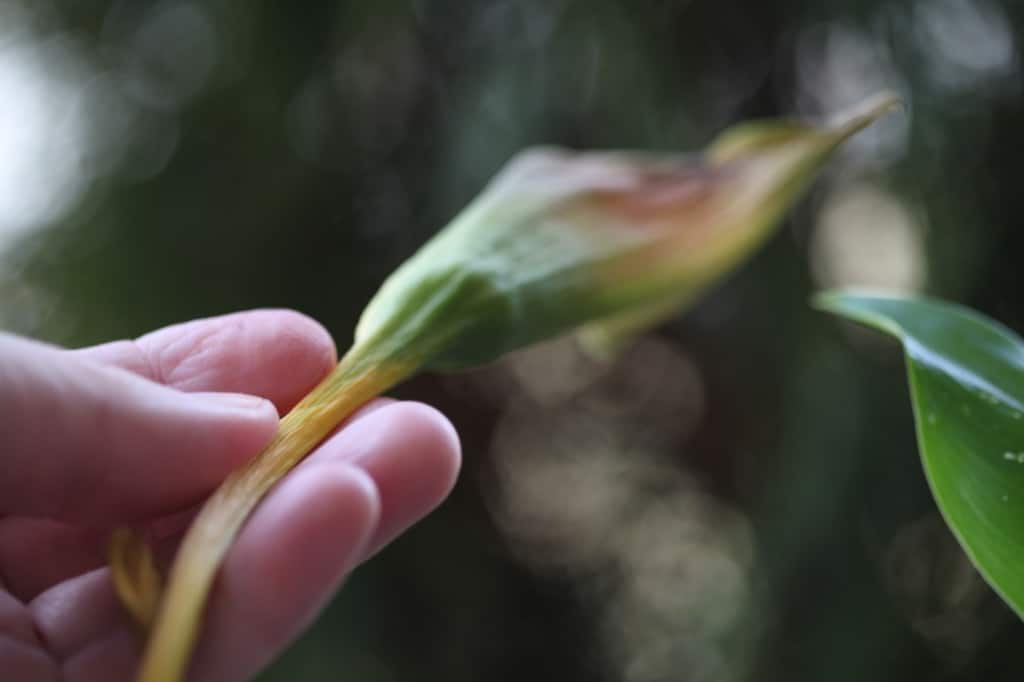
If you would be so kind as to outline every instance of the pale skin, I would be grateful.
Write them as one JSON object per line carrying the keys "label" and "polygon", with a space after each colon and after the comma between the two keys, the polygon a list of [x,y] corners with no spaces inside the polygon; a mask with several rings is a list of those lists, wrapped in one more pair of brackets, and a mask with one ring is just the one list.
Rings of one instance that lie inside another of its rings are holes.
{"label": "pale skin", "polygon": [[[328,334],[314,321],[294,312],[263,310],[170,326],[137,339],[71,351],[0,333],[0,668],[5,679],[39,682],[129,681],[138,664],[142,640],[116,601],[104,563],[104,539],[112,527],[131,525],[143,528],[166,563],[197,506],[230,471],[258,453],[274,432],[278,418],[321,379],[335,363],[335,348]],[[189,680],[249,680],[307,628],[353,569],[441,502],[453,486],[460,462],[459,441],[452,427],[440,413],[422,404],[380,400],[361,409],[274,488],[243,529],[229,553],[215,585]]]}

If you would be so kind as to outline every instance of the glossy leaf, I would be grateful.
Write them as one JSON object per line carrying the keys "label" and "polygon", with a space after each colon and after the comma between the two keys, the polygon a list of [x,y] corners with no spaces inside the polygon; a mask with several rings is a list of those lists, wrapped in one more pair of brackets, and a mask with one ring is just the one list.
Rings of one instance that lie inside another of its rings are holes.
{"label": "glossy leaf", "polygon": [[962,306],[926,299],[891,297],[838,292],[820,295],[815,302],[821,308],[895,336],[902,342],[905,351],[919,447],[928,481],[944,518],[979,571],[1018,615],[1024,616],[1024,341],[1008,328]]}

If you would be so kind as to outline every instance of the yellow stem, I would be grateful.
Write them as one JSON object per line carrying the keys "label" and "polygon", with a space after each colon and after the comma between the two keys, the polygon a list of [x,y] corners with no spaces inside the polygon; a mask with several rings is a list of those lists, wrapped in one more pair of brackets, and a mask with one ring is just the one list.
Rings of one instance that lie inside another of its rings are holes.
{"label": "yellow stem", "polygon": [[138,678],[139,682],[178,682],[183,679],[198,633],[205,603],[220,564],[249,514],[270,488],[300,461],[334,428],[363,404],[387,390],[415,370],[416,365],[399,362],[375,362],[354,349],[350,350],[333,371],[281,420],[277,434],[261,454],[244,467],[230,475],[208,500],[186,534],[170,572],[168,584],[149,638]]}
{"label": "yellow stem", "polygon": [[111,577],[115,591],[124,607],[132,617],[142,633],[148,632],[157,613],[162,586],[162,579],[158,570],[152,553],[141,535],[135,529],[121,528],[115,530],[111,535],[108,548],[109,562],[111,566]]}

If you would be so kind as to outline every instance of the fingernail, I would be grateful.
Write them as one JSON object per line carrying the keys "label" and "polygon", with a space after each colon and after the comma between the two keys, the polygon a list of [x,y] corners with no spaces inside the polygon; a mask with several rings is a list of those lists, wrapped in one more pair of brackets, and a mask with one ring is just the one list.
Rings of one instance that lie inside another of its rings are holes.
{"label": "fingernail", "polygon": [[225,393],[204,392],[192,394],[192,395],[209,404],[224,408],[239,409],[249,411],[265,411],[269,408],[274,409],[271,403],[267,399],[248,394],[236,393]]}

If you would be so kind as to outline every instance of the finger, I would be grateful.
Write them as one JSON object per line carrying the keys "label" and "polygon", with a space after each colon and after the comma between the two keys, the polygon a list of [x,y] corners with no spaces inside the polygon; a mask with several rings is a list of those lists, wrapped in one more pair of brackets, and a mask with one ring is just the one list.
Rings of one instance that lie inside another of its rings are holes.
{"label": "finger", "polygon": [[[0,571],[6,580],[7,588],[19,598],[27,602],[49,587],[107,564],[106,541],[109,535],[109,527],[92,528],[45,519],[10,517],[0,520]],[[161,564],[169,564],[182,533],[190,524],[198,510],[197,505],[180,512],[146,523],[146,537],[151,542]],[[367,403],[344,423],[348,425],[395,401],[381,397]]]}
{"label": "finger", "polygon": [[0,633],[0,667],[6,679],[13,680],[22,680],[34,682],[57,682],[61,679],[58,668],[54,663],[41,649],[29,645],[17,639],[7,637]]}
{"label": "finger", "polygon": [[[418,403],[378,404],[336,434],[304,463],[269,497],[246,526],[227,559],[210,608],[206,630],[196,660],[200,679],[243,679],[261,668],[308,625],[334,592],[341,578],[352,566],[434,508],[452,488],[459,465],[459,443],[453,427],[438,411]],[[330,471],[350,471],[353,464],[368,473],[379,503],[379,514],[363,543],[344,542],[346,525],[357,513],[327,509],[327,500],[340,505],[345,496],[316,488],[330,485]],[[285,502],[293,499],[297,513],[284,512]],[[263,562],[272,567],[268,574],[254,568]],[[283,536],[292,538],[293,547],[275,540]]]}
{"label": "finger", "polygon": [[[303,629],[339,584],[345,573],[356,563],[376,525],[380,505],[371,479],[360,469],[331,463],[293,474],[276,488],[254,515],[233,546],[218,578],[195,658],[195,674],[189,679],[212,680],[242,680],[260,668]],[[94,679],[85,674],[101,670],[103,666],[137,665],[137,651],[131,648],[131,628],[113,592],[108,569],[100,569],[58,584],[40,595],[29,604],[37,629],[53,654],[65,663],[67,679]]]}
{"label": "finger", "polygon": [[256,512],[230,551],[217,582],[194,663],[194,680],[238,680],[247,679],[272,659],[311,622],[337,589],[343,577],[358,561],[377,524],[380,509],[378,495],[372,480],[361,470],[333,461],[297,471],[286,479]]}
{"label": "finger", "polygon": [[257,395],[269,398],[283,415],[335,365],[336,353],[332,339],[323,327],[308,317],[290,310],[255,310],[185,323],[157,330],[134,341],[120,341],[71,352],[77,355],[126,369],[154,381],[188,392],[233,392]]}
{"label": "finger", "polygon": [[106,563],[105,541],[109,533],[109,529],[85,528],[48,519],[21,518],[11,517],[0,520],[0,564],[7,586],[11,593],[26,602],[50,586],[73,576],[80,575]]}
{"label": "finger", "polygon": [[368,545],[368,555],[374,553],[441,503],[452,489],[461,464],[461,449],[457,433],[446,417],[432,407],[417,402],[397,402],[376,409],[337,433],[318,448],[300,467],[327,461],[343,461],[359,466],[369,473],[378,488],[382,504],[381,519],[374,537]]}
{"label": "finger", "polygon": [[118,630],[109,636],[95,642],[64,663],[62,679],[66,682],[95,682],[100,680],[115,681],[126,681],[134,679],[140,659],[140,645],[139,638],[126,630]]}
{"label": "finger", "polygon": [[123,521],[180,508],[203,497],[233,469],[259,452],[277,429],[277,412],[269,401],[240,394],[187,394],[159,385],[125,371],[91,362],[45,345],[0,334],[0,461],[5,473],[0,479],[0,515],[44,516],[84,523]]}
{"label": "finger", "polygon": [[[214,679],[235,679],[261,667],[295,636],[331,595],[341,575],[440,501],[452,485],[459,463],[459,443],[445,417],[421,404],[375,401],[275,488],[246,525],[229,554],[216,585],[197,657],[197,671]],[[110,586],[108,569],[101,569],[54,587],[38,596],[30,605],[39,630],[58,657],[66,658],[128,626]],[[344,479],[356,465],[370,474],[372,485],[358,475],[348,494]],[[353,540],[362,527],[369,538]],[[412,463],[408,477],[397,470]],[[407,507],[403,494],[417,499]],[[266,647],[253,638],[266,637]],[[366,507],[377,505],[375,517]]]}
{"label": "finger", "polygon": [[139,661],[140,639],[131,629],[113,591],[108,569],[98,569],[55,586],[37,597],[29,606],[37,631],[46,644],[47,649],[63,670],[62,679],[70,682],[100,680],[132,680]]}
{"label": "finger", "polygon": [[117,631],[128,631],[129,623],[113,589],[108,568],[101,568],[72,578],[52,587],[39,595],[28,604],[37,631],[51,653],[60,661],[69,660],[92,644],[108,637]]}
{"label": "finger", "polygon": [[39,643],[32,625],[30,612],[23,602],[16,599],[4,589],[0,587],[0,637],[7,637],[19,640],[31,646],[38,646]]}

